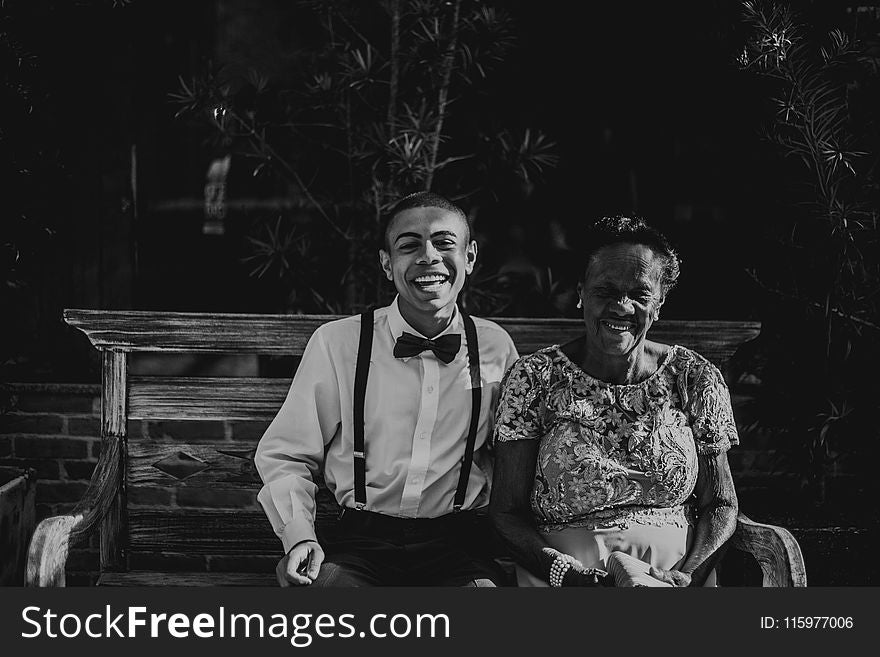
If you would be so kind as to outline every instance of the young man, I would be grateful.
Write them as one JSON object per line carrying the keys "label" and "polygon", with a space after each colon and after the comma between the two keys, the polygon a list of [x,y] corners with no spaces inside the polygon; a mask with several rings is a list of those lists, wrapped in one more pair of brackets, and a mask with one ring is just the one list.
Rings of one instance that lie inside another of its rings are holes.
{"label": "young man", "polygon": [[[457,297],[478,256],[466,216],[456,205],[433,193],[418,193],[402,199],[391,212],[379,256],[382,268],[399,293],[390,306],[323,325],[311,337],[283,406],[261,440],[254,460],[264,484],[258,497],[286,552],[276,569],[280,585],[337,586],[411,585],[492,586],[500,575],[476,529],[475,511],[489,504],[491,464],[487,450],[501,378],[518,356],[510,336],[495,323],[466,315],[457,308]],[[338,538],[323,545],[315,534],[315,475],[320,471],[342,509]]]}

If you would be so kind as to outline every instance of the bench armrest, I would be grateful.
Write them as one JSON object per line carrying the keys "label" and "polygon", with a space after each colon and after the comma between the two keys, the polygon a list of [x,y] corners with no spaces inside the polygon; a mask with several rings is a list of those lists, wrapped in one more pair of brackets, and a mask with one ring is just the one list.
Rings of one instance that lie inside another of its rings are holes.
{"label": "bench armrest", "polygon": [[787,530],[781,527],[756,522],[739,512],[735,533],[730,542],[731,546],[752,555],[759,564],[763,574],[763,587],[803,587],[807,585],[805,567],[800,547],[793,535]]}
{"label": "bench armrest", "polygon": [[25,576],[25,585],[37,587],[59,587],[65,585],[65,569],[69,547],[92,533],[106,514],[115,498],[121,483],[120,456],[120,440],[112,439],[104,442],[98,464],[92,476],[86,493],[70,514],[46,518],[38,524],[29,546]]}

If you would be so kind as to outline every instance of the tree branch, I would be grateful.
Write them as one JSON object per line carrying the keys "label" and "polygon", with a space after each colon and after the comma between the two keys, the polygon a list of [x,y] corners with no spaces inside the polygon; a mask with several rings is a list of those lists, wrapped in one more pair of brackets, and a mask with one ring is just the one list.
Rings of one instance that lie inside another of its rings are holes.
{"label": "tree branch", "polygon": [[399,80],[399,73],[400,65],[399,58],[400,36],[400,0],[392,0],[391,5],[391,33],[390,56],[390,78],[389,101],[387,115],[387,121],[389,126],[393,132],[396,121],[396,110]]}
{"label": "tree branch", "polygon": [[277,153],[273,147],[258,133],[252,125],[245,121],[242,117],[232,110],[228,110],[231,116],[236,119],[239,123],[247,132],[251,138],[256,140],[268,155],[279,163],[282,168],[290,175],[303,192],[310,203],[314,206],[329,225],[340,235],[347,240],[350,239],[348,234],[341,229],[339,227],[326,212],[323,207],[313,196],[297,171]]}
{"label": "tree branch", "polygon": [[880,331],[880,325],[878,325],[850,314],[836,307],[832,307],[800,296],[791,294],[775,288],[770,287],[761,281],[753,271],[746,269],[746,274],[763,290],[780,297],[800,302],[823,312],[833,314],[841,318],[852,322],[875,330]]}
{"label": "tree branch", "polygon": [[426,185],[426,192],[431,190],[438,154],[446,108],[448,101],[448,94],[451,78],[451,74],[454,67],[454,57],[458,40],[461,0],[455,1],[450,41],[444,56],[442,74],[442,81],[438,99],[438,118],[433,141]]}

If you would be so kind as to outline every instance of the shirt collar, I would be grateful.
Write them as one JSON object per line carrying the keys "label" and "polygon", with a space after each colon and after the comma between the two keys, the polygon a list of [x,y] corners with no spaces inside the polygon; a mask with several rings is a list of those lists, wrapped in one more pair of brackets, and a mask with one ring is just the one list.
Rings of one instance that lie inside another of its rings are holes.
{"label": "shirt collar", "polygon": [[[390,305],[387,316],[388,320],[388,326],[391,333],[392,339],[396,341],[405,331],[419,337],[428,338],[408,324],[402,316],[400,312],[398,303],[399,295],[394,298]],[[463,333],[463,328],[461,314],[456,304],[455,311],[452,320],[448,326],[434,338],[451,333]]]}

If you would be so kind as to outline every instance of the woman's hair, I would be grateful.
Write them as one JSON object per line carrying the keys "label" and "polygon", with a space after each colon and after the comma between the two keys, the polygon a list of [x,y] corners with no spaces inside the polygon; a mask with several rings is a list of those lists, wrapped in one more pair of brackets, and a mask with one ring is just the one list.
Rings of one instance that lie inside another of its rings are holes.
{"label": "woman's hair", "polygon": [[586,258],[583,276],[585,276],[594,255],[604,247],[620,244],[631,244],[648,246],[662,261],[661,280],[660,281],[664,296],[673,288],[677,281],[680,271],[680,257],[667,239],[661,232],[647,224],[641,217],[617,215],[603,217],[588,227],[584,236],[584,247],[582,253]]}

